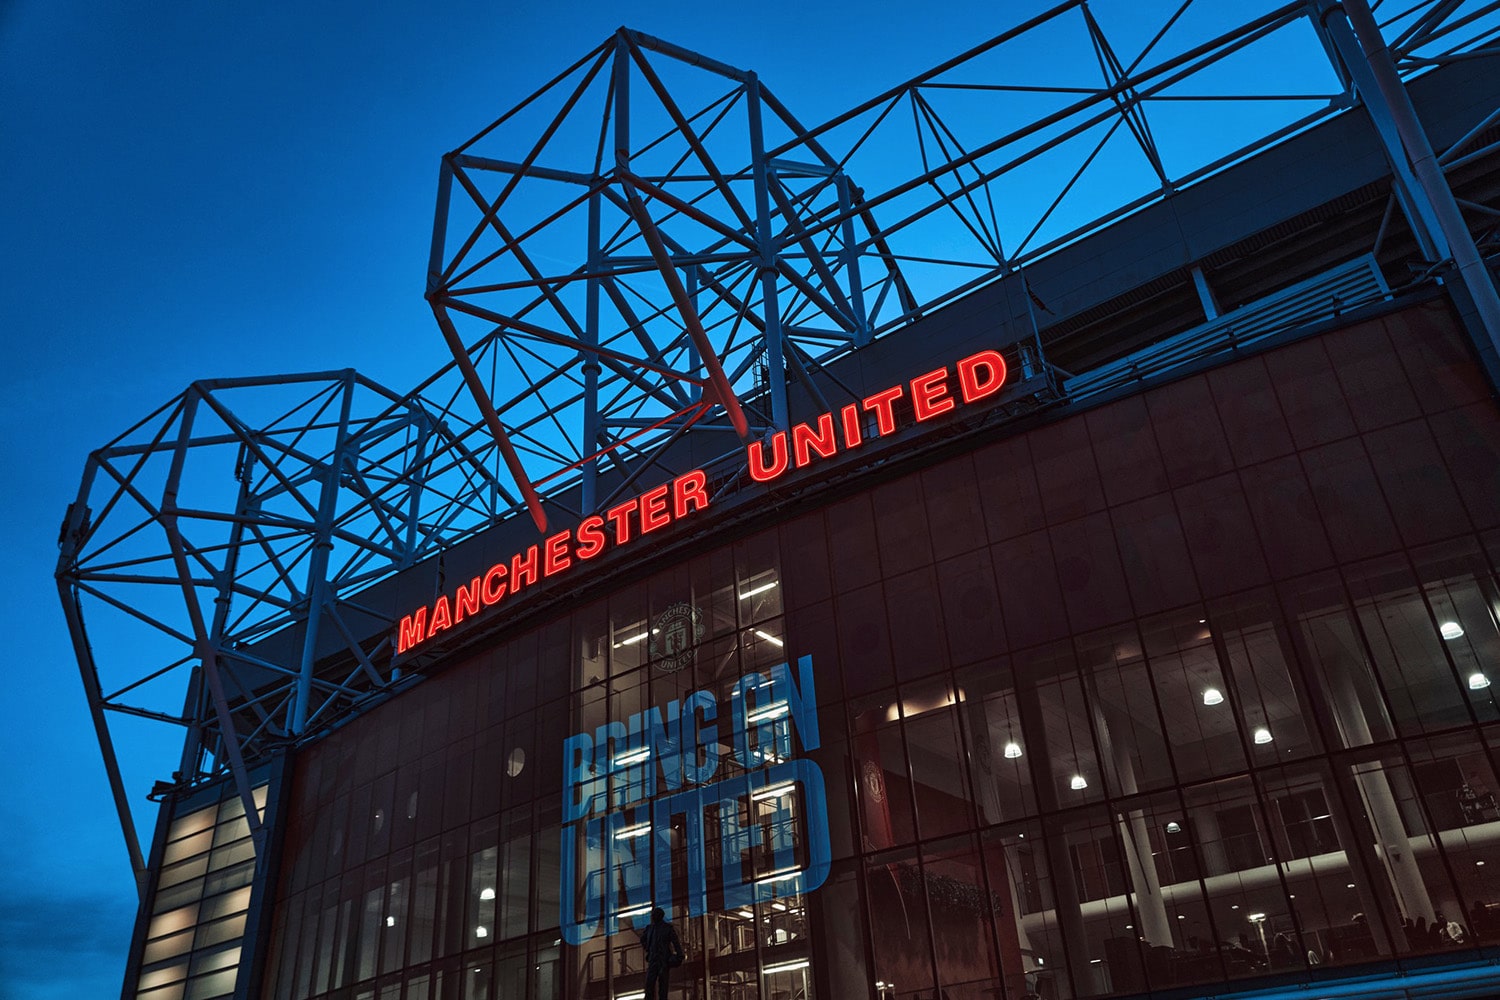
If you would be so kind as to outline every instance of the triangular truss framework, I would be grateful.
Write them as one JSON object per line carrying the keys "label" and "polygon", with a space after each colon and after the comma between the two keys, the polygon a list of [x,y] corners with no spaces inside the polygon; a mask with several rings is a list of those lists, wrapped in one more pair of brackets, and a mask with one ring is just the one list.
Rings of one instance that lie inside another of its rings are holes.
{"label": "triangular truss framework", "polygon": [[[58,585],[136,877],[146,872],[110,729],[121,717],[167,724],[187,733],[171,788],[233,773],[246,797],[245,765],[335,723],[397,683],[388,652],[390,621],[358,599],[366,587],[526,507],[541,527],[547,505],[570,517],[603,508],[647,474],[676,474],[681,452],[732,477],[744,440],[786,426],[797,401],[829,411],[830,363],[991,282],[1011,280],[1026,300],[1026,265],[1324,118],[1364,104],[1393,164],[1392,195],[1436,272],[1457,244],[1408,155],[1362,52],[1390,37],[1389,65],[1409,76],[1448,62],[1496,58],[1500,5],[1479,0],[1422,0],[1355,7],[1357,33],[1331,0],[1285,3],[1245,22],[1222,26],[1223,4],[1185,0],[1148,25],[1134,0],[1070,0],[813,129],[802,126],[755,75],[624,28],[443,160],[426,295],[455,360],[401,396],[349,371],[198,383],[93,455],[61,531]],[[1173,145],[1172,109],[1275,107],[1215,144]],[[1491,154],[1498,108],[1425,166],[1429,175]],[[1238,77],[1241,89],[1225,88],[1220,70],[1247,62],[1277,71]],[[109,625],[112,647],[95,654],[84,613]],[[1020,55],[1051,54],[1041,69]]]}

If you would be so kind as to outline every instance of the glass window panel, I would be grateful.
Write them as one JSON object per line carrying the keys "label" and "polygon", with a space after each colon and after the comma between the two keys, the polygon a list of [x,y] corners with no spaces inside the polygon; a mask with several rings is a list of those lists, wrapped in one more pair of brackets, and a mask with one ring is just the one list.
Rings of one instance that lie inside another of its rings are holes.
{"label": "glass window panel", "polygon": [[1045,754],[1034,759],[1033,766],[1044,769],[1045,778],[1039,796],[1044,810],[1072,806],[1100,800],[1105,793],[1105,783],[1100,768],[1094,743],[1089,709],[1070,647],[1059,646],[1016,656],[1016,674],[1027,681],[1019,689],[1020,709],[1030,741],[1045,749]]}
{"label": "glass window panel", "polygon": [[187,880],[203,876],[208,869],[209,855],[200,855],[186,861],[163,867],[158,877],[158,885],[163,888],[167,888]]}
{"label": "glass window panel", "polygon": [[201,923],[217,919],[248,910],[251,894],[249,886],[213,897],[206,897],[202,904],[198,918]]}
{"label": "glass window panel", "polygon": [[1142,622],[1142,633],[1149,665],[1148,674],[1166,722],[1165,734],[1180,781],[1187,782],[1243,770],[1246,765],[1243,743],[1216,646],[1202,609],[1188,608]]}
{"label": "glass window panel", "polygon": [[218,1000],[218,998],[231,996],[234,990],[237,974],[236,968],[211,973],[189,981],[187,990],[185,994],[186,1000]]}
{"label": "glass window panel", "polygon": [[528,928],[531,893],[531,838],[530,833],[531,813],[529,808],[508,811],[502,824],[499,863],[499,871],[502,876],[496,923],[500,939],[509,939],[525,934]]}
{"label": "glass window panel", "polygon": [[855,764],[862,830],[866,849],[880,850],[915,840],[915,830],[912,815],[913,793],[906,762],[901,730],[898,726],[888,724],[857,735],[850,741]]}
{"label": "glass window panel", "polygon": [[[1032,993],[1064,1000],[1075,995],[1063,945],[1058,906],[1046,842],[1038,821],[987,831],[981,839],[990,888],[1001,897],[1002,908],[996,917],[1000,965],[1007,995],[1014,997]],[[1076,896],[1067,896],[1074,901],[1068,912],[1076,912]]]}
{"label": "glass window panel", "polygon": [[192,928],[151,942],[147,945],[143,952],[142,963],[148,965],[184,954],[192,948],[195,934]]}
{"label": "glass window panel", "polygon": [[1194,815],[1183,809],[1175,792],[1125,802],[1113,815],[1115,831],[1120,839],[1132,888],[1130,895],[1133,921],[1128,929],[1141,945],[1145,977],[1152,989],[1218,980],[1225,977],[1218,922],[1213,916],[1203,890],[1201,862]]}
{"label": "glass window panel", "polygon": [[923,871],[928,901],[932,916],[935,955],[941,988],[994,980],[999,972],[995,944],[994,917],[1004,909],[1004,899],[990,889],[976,842],[971,834],[931,844],[923,850]]}
{"label": "glass window panel", "polygon": [[243,937],[246,919],[244,913],[211,923],[200,924],[193,946],[200,948],[222,943],[233,939],[237,940]]}
{"label": "glass window panel", "polygon": [[545,936],[532,940],[533,953],[530,1000],[562,1000],[563,993],[561,949],[557,941]]}
{"label": "glass window panel", "polygon": [[532,922],[533,931],[557,928],[560,910],[560,802],[544,800],[538,807],[536,844],[536,865],[534,889],[535,899]]}
{"label": "glass window panel", "polygon": [[498,951],[495,963],[495,995],[503,1000],[526,997],[530,969],[527,959],[527,941],[519,940],[504,946]]}
{"label": "glass window panel", "polygon": [[819,991],[825,997],[867,996],[870,986],[869,961],[866,943],[867,904],[862,895],[858,871],[854,864],[844,863],[834,866],[823,886],[808,899],[817,932],[815,936],[815,960],[811,970]]}
{"label": "glass window panel", "polygon": [[956,711],[952,706],[955,698],[945,680],[936,694],[903,698],[904,728],[911,767],[913,794],[919,828],[923,839],[973,829],[974,817]]}
{"label": "glass window panel", "polygon": [[213,834],[212,830],[204,830],[195,834],[170,842],[163,852],[162,861],[164,866],[186,859],[208,850],[212,844]]}
{"label": "glass window panel", "polygon": [[1413,555],[1426,599],[1432,613],[1432,626],[1474,713],[1482,723],[1500,718],[1500,704],[1493,684],[1500,669],[1500,590],[1482,551],[1472,539],[1464,539],[1416,551]]}
{"label": "glass window panel", "polygon": [[1280,612],[1272,598],[1263,591],[1211,604],[1207,621],[1222,662],[1227,668],[1243,741],[1247,744],[1253,762],[1264,764],[1317,750],[1317,732],[1305,709],[1307,700],[1298,677],[1291,672],[1287,636],[1281,626]]}
{"label": "glass window panel", "polygon": [[1186,822],[1174,837],[1190,837],[1196,844],[1207,902],[1205,919],[1212,928],[1216,949],[1230,978],[1241,978],[1264,973],[1269,967],[1268,951],[1278,928],[1291,926],[1290,907],[1279,876],[1267,818],[1249,778],[1239,777],[1195,787],[1183,792]]}
{"label": "glass window panel", "polygon": [[[404,874],[411,861],[408,853],[400,877],[395,878],[386,886],[385,912],[381,934],[382,940],[380,948],[380,972],[390,973],[406,965],[406,941],[410,912],[411,876]],[[392,875],[396,874],[396,867],[393,863]]]}
{"label": "glass window panel", "polygon": [[204,894],[205,879],[193,879],[169,888],[158,887],[154,900],[155,909],[159,912],[164,912],[201,899]]}
{"label": "glass window panel", "polygon": [[469,938],[469,929],[465,922],[465,907],[469,895],[468,868],[467,830],[457,830],[444,835],[441,842],[437,902],[436,957],[447,957],[463,950]]}
{"label": "glass window panel", "polygon": [[323,894],[316,891],[306,893],[301,919],[295,928],[289,929],[287,940],[291,956],[286,960],[283,972],[285,986],[279,991],[298,1000],[307,996],[317,963],[317,952],[316,948],[319,919],[323,909]]}
{"label": "glass window panel", "polygon": [[971,766],[974,796],[982,822],[986,825],[1034,814],[1037,810],[1036,797],[1032,782],[1032,761],[1027,755],[1032,748],[1022,727],[1014,681],[1008,660],[997,660],[958,673],[958,694],[964,739]]}
{"label": "glass window panel", "polygon": [[[1451,664],[1444,655],[1444,642],[1422,593],[1402,557],[1377,560],[1344,571],[1366,642],[1397,730],[1404,736],[1472,721]],[[1331,684],[1337,684],[1337,672],[1341,667],[1361,679],[1364,672],[1350,664],[1363,661],[1362,650],[1356,647],[1337,658],[1324,658],[1323,669]],[[1376,738],[1386,737],[1389,726],[1372,726]],[[1366,707],[1365,716],[1374,715]]]}
{"label": "glass window panel", "polygon": [[185,992],[185,983],[179,982],[149,990],[143,989],[136,994],[137,1000],[182,1000]]}
{"label": "glass window panel", "polygon": [[[1392,754],[1357,761],[1350,767],[1389,859],[1385,866],[1398,897],[1408,944],[1415,952],[1473,945],[1475,938],[1473,915],[1486,924],[1484,897],[1497,880],[1487,870],[1489,839],[1486,835],[1486,804],[1479,789],[1494,788],[1494,775],[1479,745],[1467,736],[1411,743],[1411,766]],[[1473,902],[1482,904],[1471,917]]]}
{"label": "glass window panel", "polygon": [[1163,732],[1166,727],[1154,698],[1140,636],[1133,625],[1100,631],[1075,640],[1075,647],[1090,705],[1091,716],[1110,791],[1120,796],[1171,784],[1174,778]]}
{"label": "glass window panel", "polygon": [[210,857],[209,871],[213,872],[247,861],[252,860],[255,856],[255,848],[252,840],[248,836],[242,840],[214,848]]}
{"label": "glass window panel", "polygon": [[889,984],[893,1000],[913,1000],[932,991],[934,979],[924,877],[914,848],[887,853],[867,860],[865,870],[866,894],[872,919],[870,925],[874,971],[877,983]]}
{"label": "glass window panel", "polygon": [[[1172,930],[1159,885],[1152,892],[1136,882],[1147,870],[1139,862],[1150,850],[1135,842],[1134,827],[1139,827],[1144,841],[1144,820],[1115,819],[1097,807],[1044,824],[1054,855],[1066,859],[1067,871],[1054,871],[1057,910],[1066,942],[1074,986],[1079,996],[1142,991],[1146,985],[1142,948],[1170,947]],[[1133,911],[1126,894],[1140,888],[1141,905]]]}
{"label": "glass window panel", "polygon": [[385,898],[387,890],[384,877],[384,864],[379,864],[367,870],[365,876],[365,887],[360,904],[357,927],[357,946],[355,952],[355,981],[371,979],[376,973],[380,943],[386,929],[384,923]]}
{"label": "glass window panel", "polygon": [[[1322,691],[1331,728],[1339,745],[1353,747],[1391,738],[1396,732],[1391,723],[1389,706],[1394,705],[1398,719],[1412,706],[1398,675],[1389,665],[1384,673],[1394,680],[1397,697],[1388,702],[1370,667],[1370,648],[1367,639],[1373,639],[1378,661],[1386,629],[1381,623],[1379,612],[1361,630],[1358,620],[1349,611],[1342,583],[1337,575],[1328,573],[1298,580],[1282,587],[1282,597],[1297,623],[1293,634]],[[1413,723],[1408,711],[1403,721]],[[1264,752],[1256,754],[1261,759],[1268,757]]]}
{"label": "glass window panel", "polygon": [[416,851],[415,871],[410,906],[408,936],[409,960],[413,965],[431,960],[436,923],[439,864],[439,848],[436,840],[429,840],[419,845]]}
{"label": "glass window panel", "polygon": [[[1414,885],[1402,871],[1413,866],[1410,850],[1400,847],[1406,836],[1386,777],[1379,769],[1359,768],[1341,773],[1317,761],[1274,769],[1260,774],[1259,783],[1283,886],[1286,914],[1271,912],[1255,931],[1269,968],[1276,971],[1299,970],[1310,964],[1349,961],[1369,947],[1380,932],[1368,928],[1371,913],[1385,927],[1391,926],[1392,904]],[[1373,878],[1364,859],[1379,857]]]}

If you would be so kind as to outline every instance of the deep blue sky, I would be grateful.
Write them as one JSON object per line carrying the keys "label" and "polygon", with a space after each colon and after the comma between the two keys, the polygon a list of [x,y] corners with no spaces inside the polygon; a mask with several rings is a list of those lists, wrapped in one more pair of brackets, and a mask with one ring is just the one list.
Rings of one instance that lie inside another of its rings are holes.
{"label": "deep blue sky", "polygon": [[[0,696],[0,825],[7,857],[0,869],[0,998],[103,998],[117,993],[135,907],[129,871],[52,580],[57,530],[88,453],[198,378],[355,367],[400,390],[442,364],[445,351],[421,296],[439,157],[623,23],[758,72],[806,123],[816,123],[1042,9],[1042,1],[843,4],[795,2],[533,5],[178,0],[0,0],[0,416],[0,505],[9,542],[2,592],[10,639],[5,693]],[[153,817],[143,792],[173,764],[129,742],[122,748],[146,839]]]}

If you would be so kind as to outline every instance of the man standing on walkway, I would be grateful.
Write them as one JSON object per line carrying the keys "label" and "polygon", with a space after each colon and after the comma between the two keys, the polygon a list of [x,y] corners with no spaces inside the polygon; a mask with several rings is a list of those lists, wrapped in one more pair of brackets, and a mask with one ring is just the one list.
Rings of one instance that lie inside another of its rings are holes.
{"label": "man standing on walkway", "polygon": [[680,940],[672,924],[666,921],[663,908],[658,907],[651,910],[651,923],[639,934],[646,961],[645,1000],[667,1000],[669,974],[671,969],[681,964],[685,956]]}

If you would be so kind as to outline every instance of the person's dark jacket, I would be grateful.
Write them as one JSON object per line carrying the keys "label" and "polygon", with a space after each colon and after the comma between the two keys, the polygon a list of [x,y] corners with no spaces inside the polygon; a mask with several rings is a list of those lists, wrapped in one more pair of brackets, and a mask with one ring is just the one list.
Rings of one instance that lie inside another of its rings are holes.
{"label": "person's dark jacket", "polygon": [[650,923],[639,935],[648,965],[652,964],[665,966],[673,964],[672,958],[681,959],[684,953],[678,934],[671,923],[663,921]]}

